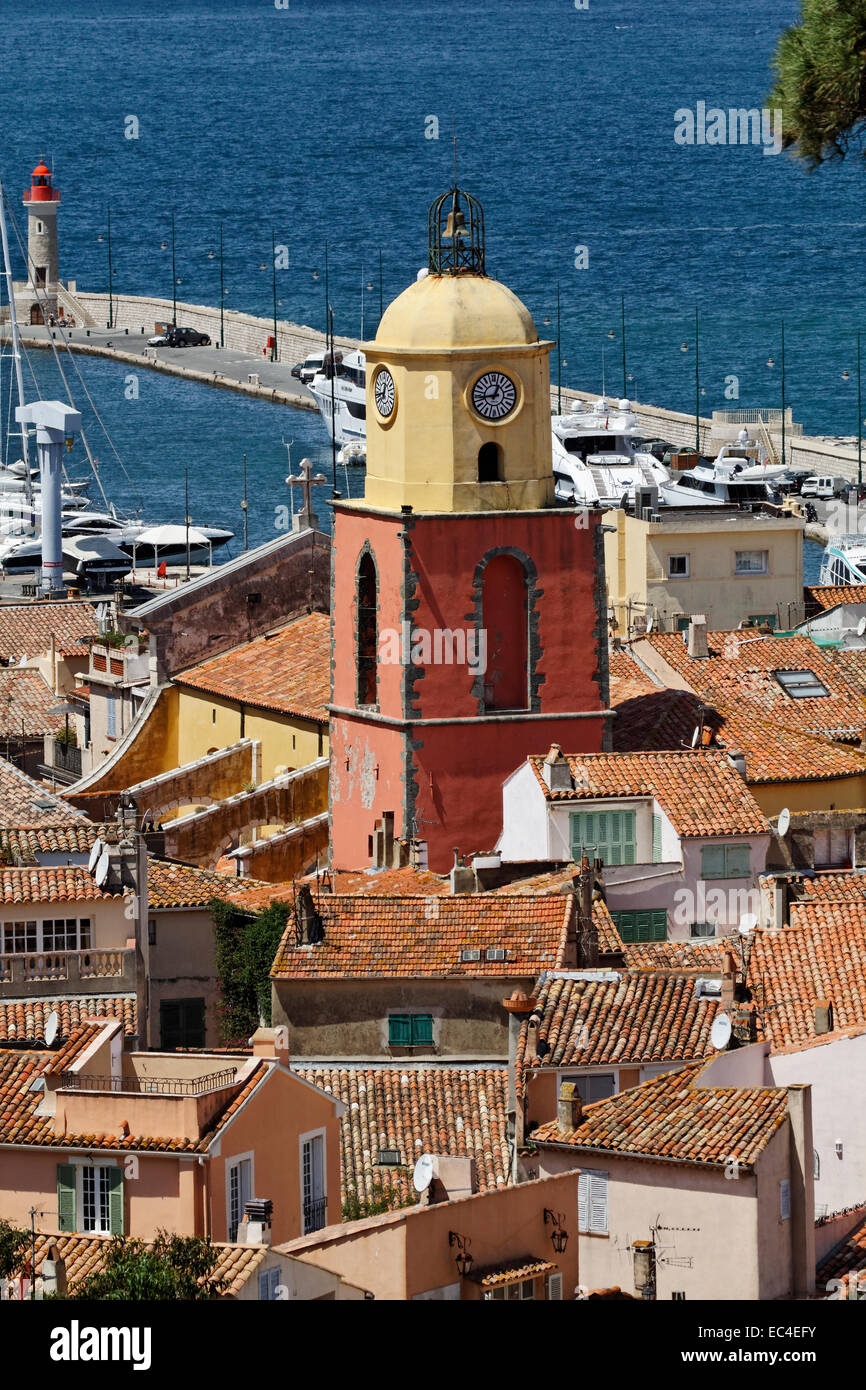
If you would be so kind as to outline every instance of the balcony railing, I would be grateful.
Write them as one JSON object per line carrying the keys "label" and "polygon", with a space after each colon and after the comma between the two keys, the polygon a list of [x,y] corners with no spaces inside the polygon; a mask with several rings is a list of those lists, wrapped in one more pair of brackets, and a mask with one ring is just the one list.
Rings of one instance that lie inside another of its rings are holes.
{"label": "balcony railing", "polygon": [[92,1092],[189,1096],[199,1096],[232,1085],[237,1075],[235,1067],[204,1076],[193,1078],[171,1078],[155,1076],[103,1076],[72,1072],[63,1073],[61,1085],[63,1089]]}
{"label": "balcony railing", "polygon": [[327,1196],[315,1200],[304,1202],[303,1209],[304,1234],[314,1232],[325,1227],[327,1223]]}
{"label": "balcony railing", "polygon": [[53,753],[54,767],[80,776],[82,771],[82,758],[81,749],[74,745],[55,739]]}
{"label": "balcony railing", "polygon": [[73,951],[52,951],[0,954],[0,984],[35,984],[62,981],[73,983],[78,980],[108,980],[127,979],[131,983],[134,971],[134,953],[130,950],[104,950],[84,949]]}

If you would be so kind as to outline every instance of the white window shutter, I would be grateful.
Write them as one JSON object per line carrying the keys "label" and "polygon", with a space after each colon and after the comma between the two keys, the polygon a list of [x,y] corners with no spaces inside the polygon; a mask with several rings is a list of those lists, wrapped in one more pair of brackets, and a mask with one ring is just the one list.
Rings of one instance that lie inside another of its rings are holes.
{"label": "white window shutter", "polygon": [[585,1173],[580,1173],[578,1181],[578,1229],[582,1232],[589,1232],[589,1204],[588,1199],[589,1175]]}
{"label": "white window shutter", "polygon": [[562,1300],[562,1273],[555,1273],[548,1276],[547,1285],[547,1297],[548,1301],[555,1300]]}
{"label": "white window shutter", "polygon": [[608,1179],[606,1174],[597,1173],[590,1175],[590,1210],[591,1232],[599,1234],[606,1234],[608,1230]]}

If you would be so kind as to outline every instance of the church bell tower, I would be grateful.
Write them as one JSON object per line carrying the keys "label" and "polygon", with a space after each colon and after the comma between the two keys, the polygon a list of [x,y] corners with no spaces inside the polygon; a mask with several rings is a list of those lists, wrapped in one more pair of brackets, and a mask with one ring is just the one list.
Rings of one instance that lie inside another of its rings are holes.
{"label": "church bell tower", "polygon": [[530,313],[510,289],[486,275],[484,217],[480,203],[455,185],[429,208],[428,265],[384,313],[374,341],[364,344],[367,368],[367,472],[364,498],[335,502],[332,611],[331,838],[333,868],[363,867],[370,862],[369,843],[382,812],[393,812],[395,836],[414,842],[420,860],[439,872],[450,867],[455,846],[465,853],[492,849],[501,829],[501,785],[530,753],[542,753],[556,740],[570,753],[602,750],[607,707],[606,611],[600,514],[561,509],[554,501],[551,455],[549,341],[540,340]]}

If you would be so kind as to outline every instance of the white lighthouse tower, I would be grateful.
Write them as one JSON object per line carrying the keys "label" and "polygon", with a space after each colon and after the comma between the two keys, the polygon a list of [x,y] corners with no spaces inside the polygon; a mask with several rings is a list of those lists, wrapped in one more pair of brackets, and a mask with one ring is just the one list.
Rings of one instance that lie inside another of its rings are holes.
{"label": "white lighthouse tower", "polygon": [[25,296],[31,325],[43,323],[47,313],[55,313],[57,308],[58,268],[57,215],[61,194],[52,185],[52,174],[41,158],[32,172],[31,187],[23,194],[23,205],[28,213],[28,258]]}

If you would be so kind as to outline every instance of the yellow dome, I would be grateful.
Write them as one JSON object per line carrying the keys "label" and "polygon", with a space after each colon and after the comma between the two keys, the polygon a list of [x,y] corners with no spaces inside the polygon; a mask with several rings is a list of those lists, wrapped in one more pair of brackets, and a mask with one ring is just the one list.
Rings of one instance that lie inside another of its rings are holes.
{"label": "yellow dome", "polygon": [[538,335],[530,313],[513,292],[498,281],[475,274],[441,275],[429,274],[412,284],[389,305],[380,322],[375,342],[384,348],[425,350],[528,345],[538,343]]}

